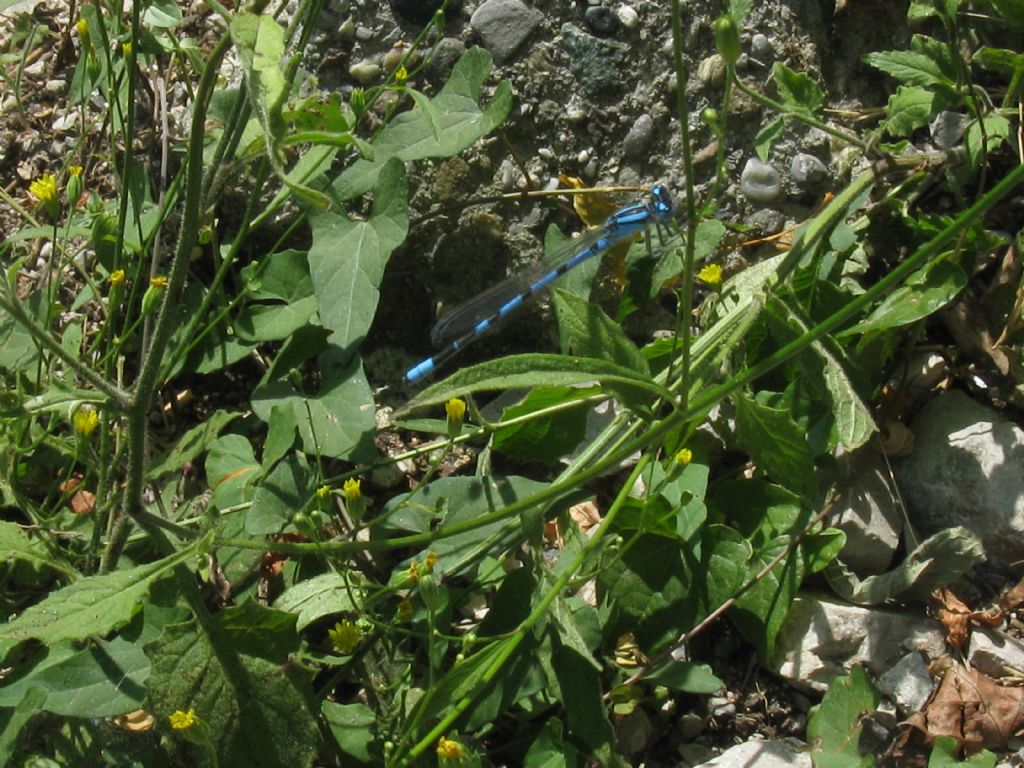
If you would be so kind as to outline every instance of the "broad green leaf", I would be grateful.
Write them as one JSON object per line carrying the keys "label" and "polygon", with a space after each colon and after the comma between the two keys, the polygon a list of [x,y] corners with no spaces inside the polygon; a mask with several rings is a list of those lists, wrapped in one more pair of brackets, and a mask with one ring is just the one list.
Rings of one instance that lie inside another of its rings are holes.
{"label": "broad green leaf", "polygon": [[69,717],[87,718],[117,716],[140,708],[146,695],[145,683],[150,671],[149,661],[138,644],[116,637],[109,641],[101,641],[80,650],[69,644],[61,643],[49,649],[47,656],[13,682],[0,687],[0,707],[14,707],[32,690],[43,693],[45,698],[37,704],[39,710]]}
{"label": "broad green leaf", "polygon": [[462,369],[443,381],[429,386],[397,413],[401,416],[415,408],[444,403],[453,398],[481,391],[548,386],[570,386],[599,382],[617,385],[619,390],[626,386],[635,391],[638,398],[643,393],[671,400],[672,395],[648,378],[630,369],[605,361],[592,358],[537,354],[525,354],[506,357]]}
{"label": "broad green leaf", "polygon": [[576,648],[562,644],[560,636],[555,636],[552,646],[552,666],[557,678],[568,726],[568,732],[580,740],[591,754],[596,754],[607,748],[612,739],[613,732],[608,717],[608,711],[602,699],[604,686],[591,654],[582,654]]}
{"label": "broad green leaf", "polygon": [[326,699],[321,705],[321,711],[324,719],[344,757],[362,765],[383,764],[383,743],[378,735],[377,714],[369,707],[361,703],[341,704]]}
{"label": "broad green leaf", "polygon": [[94,636],[102,637],[126,624],[135,613],[155,582],[166,575],[176,566],[190,560],[208,541],[201,540],[167,558],[130,569],[96,576],[85,577],[68,586],[53,592],[40,603],[30,607],[14,620],[0,626],[0,641],[8,639],[20,641],[34,637],[48,646],[67,640],[82,640]]}
{"label": "broad green leaf", "polygon": [[[767,664],[771,660],[778,631],[804,578],[805,570],[799,547],[784,558],[761,579],[753,584],[751,588],[738,597],[735,605],[728,615],[744,637],[756,648],[761,659]],[[749,561],[747,579],[752,578],[787,550],[793,540],[788,536],[781,536],[756,552]]]}
{"label": "broad green leaf", "polygon": [[286,590],[274,603],[274,609],[297,614],[297,630],[301,631],[314,622],[326,616],[356,611],[363,600],[361,581],[352,570],[344,574],[331,572],[322,574],[301,582]]}
{"label": "broad green leaf", "polygon": [[1018,70],[1024,71],[1024,54],[1012,50],[987,47],[982,47],[976,51],[973,57],[973,61],[985,69],[996,71],[1011,75]]}
{"label": "broad green leaf", "polygon": [[1010,129],[1010,124],[1006,117],[996,114],[985,116],[980,123],[976,120],[969,125],[964,138],[964,142],[971,165],[975,167],[979,166],[988,154],[996,150],[1008,137]]}
{"label": "broad green leaf", "polygon": [[221,509],[226,509],[251,500],[254,485],[259,478],[261,469],[253,454],[252,447],[247,439],[239,435],[225,435],[212,442],[205,463],[206,476],[214,494],[214,503]]}
{"label": "broad green leaf", "polygon": [[588,405],[584,404],[587,397],[600,391],[596,388],[542,387],[530,391],[523,400],[503,411],[502,422],[527,416],[548,409],[575,402],[575,406],[562,409],[506,427],[499,427],[494,434],[493,449],[499,452],[526,460],[550,463],[572,452],[584,437],[589,410]]}
{"label": "broad green leaf", "polygon": [[242,269],[246,290],[250,298],[255,301],[275,300],[283,302],[293,302],[313,295],[314,293],[307,252],[302,250],[286,249],[272,254],[257,264],[251,264]]}
{"label": "broad green leaf", "polygon": [[372,439],[375,422],[375,404],[359,357],[332,346],[317,359],[321,375],[319,392],[308,394],[296,390],[290,379],[273,381],[257,388],[252,397],[253,410],[260,419],[267,423],[275,406],[292,410],[306,453],[345,459],[368,460],[375,454]]}
{"label": "broad green leaf", "polygon": [[543,729],[531,744],[523,761],[524,768],[568,768],[580,764],[580,757],[571,744],[564,740],[564,723],[557,717],[550,717],[544,724]]}
{"label": "broad green leaf", "polygon": [[646,360],[635,345],[627,338],[620,325],[609,318],[599,306],[567,292],[556,289],[554,303],[563,342],[573,353],[606,360],[634,370],[641,374],[649,375],[649,368]]}
{"label": "broad green leaf", "polygon": [[281,532],[289,525],[294,514],[305,509],[314,492],[313,481],[306,463],[301,456],[293,454],[277,464],[267,477],[256,488],[251,507],[245,511],[245,532],[250,535],[261,535]]}
{"label": "broad green leaf", "polygon": [[773,66],[773,76],[780,99],[785,106],[795,112],[811,114],[817,111],[823,103],[823,95],[817,83],[806,74],[794,71],[777,61]]}
{"label": "broad green leaf", "polygon": [[831,403],[832,411],[840,443],[846,450],[850,451],[864,444],[877,429],[870,409],[863,401],[855,389],[840,361],[833,354],[834,350],[827,344],[818,343],[813,346],[815,351],[825,362],[823,374]]}
{"label": "broad green leaf", "polygon": [[379,296],[379,285],[391,253],[404,240],[408,226],[407,198],[408,188],[403,165],[395,158],[380,167],[374,192],[374,204],[368,220],[353,220],[342,213],[324,212],[311,216],[313,242],[309,251],[309,264],[323,325],[332,331],[331,342],[346,350],[363,342],[376,312]]}
{"label": "broad green leaf", "polygon": [[[319,747],[319,732],[313,710],[312,673],[286,659],[300,647],[292,628],[284,628],[277,622],[254,621],[251,607],[245,611],[250,618],[236,631],[226,631],[216,626],[207,631],[198,631],[193,622],[169,627],[161,637],[144,648],[152,661],[148,709],[163,722],[173,711],[194,709],[210,728],[220,768],[253,768],[257,766],[308,765]],[[259,609],[270,615],[270,609]]]}
{"label": "broad green leaf", "polygon": [[505,121],[511,107],[511,89],[508,81],[500,81],[489,105],[481,111],[478,102],[481,88],[491,71],[491,55],[479,48],[470,48],[456,64],[445,86],[432,102],[437,121],[432,121],[422,108],[402,113],[385,126],[373,141],[374,159],[360,159],[344,172],[333,185],[333,193],[338,200],[344,201],[358,197],[376,185],[376,178],[390,158],[395,157],[404,162],[432,157],[450,157],[467,148]]}
{"label": "broad green leaf", "polygon": [[939,532],[929,537],[911,552],[896,568],[884,574],[860,579],[840,562],[834,560],[824,571],[831,588],[844,599],[859,605],[878,605],[908,594],[923,600],[935,589],[953,582],[973,567],[985,560],[984,548],[977,534],[963,527],[954,527]]}
{"label": "broad green leaf", "polygon": [[903,84],[909,86],[932,87],[941,86],[952,89],[954,84],[946,78],[939,64],[925,53],[904,50],[868,53],[864,58],[866,63],[890,75]]}
{"label": "broad green leaf", "polygon": [[230,24],[230,30],[246,72],[251,101],[267,138],[269,150],[274,151],[273,142],[283,136],[284,124],[279,110],[288,91],[281,65],[285,52],[285,31],[270,14],[255,14],[243,12],[233,15]]}
{"label": "broad green leaf", "polygon": [[817,483],[814,472],[814,458],[804,430],[795,422],[787,410],[774,408],[760,403],[741,392],[735,395],[737,439],[758,466],[765,470],[771,478],[797,493],[812,496],[816,493]]}
{"label": "broad green leaf", "polygon": [[933,92],[921,87],[911,86],[899,86],[894,94],[890,95],[887,107],[885,125],[889,133],[894,136],[909,136],[916,130],[928,124],[932,112],[935,96]]}
{"label": "broad green leaf", "polygon": [[158,478],[164,474],[177,471],[206,451],[213,441],[217,439],[218,433],[241,414],[220,410],[208,416],[201,422],[172,443],[160,456],[147,466],[146,477],[151,480]]}
{"label": "broad green leaf", "polygon": [[997,755],[985,749],[975,753],[961,760],[959,756],[961,751],[961,745],[953,736],[940,736],[935,739],[929,758],[927,768],[995,768],[998,761]]}
{"label": "broad green leaf", "polygon": [[0,562],[21,561],[30,564],[34,567],[43,567],[52,569],[62,574],[64,578],[73,580],[79,576],[78,572],[61,561],[52,557],[42,542],[32,536],[20,526],[6,521],[0,521]]}
{"label": "broad green leaf", "polygon": [[46,692],[31,688],[14,709],[0,709],[0,764],[11,765],[11,760],[22,741],[18,738],[22,729],[27,725],[30,720],[40,714],[39,705],[47,700]]}
{"label": "broad green leaf", "polygon": [[774,118],[760,128],[756,136],[754,142],[755,152],[761,161],[767,163],[769,159],[772,144],[781,136],[785,126],[785,120],[780,116]]}
{"label": "broad green leaf", "polygon": [[861,666],[854,666],[849,676],[837,679],[829,687],[820,705],[814,708],[808,721],[808,740],[815,768],[870,768],[876,764],[873,755],[862,755],[859,748],[860,735],[864,718],[876,710],[881,700]]}
{"label": "broad green leaf", "polygon": [[951,301],[966,286],[967,278],[960,266],[944,259],[931,266],[926,266],[907,279],[906,283],[891,294],[865,319],[854,326],[836,334],[840,337],[900,327],[927,317]]}
{"label": "broad green leaf", "polygon": [[238,315],[234,328],[240,340],[249,344],[286,339],[292,336],[298,329],[310,324],[317,324],[318,302],[314,295],[287,303],[267,304],[249,304]]}
{"label": "broad green leaf", "polygon": [[720,605],[733,598],[747,578],[747,564],[753,556],[753,548],[750,541],[728,526],[714,524],[706,526],[703,532],[702,552],[708,600],[711,605]]}
{"label": "broad green leaf", "polygon": [[709,665],[690,662],[681,662],[670,658],[662,662],[651,666],[643,675],[643,679],[658,685],[662,685],[676,692],[703,695],[711,695],[725,688],[725,683],[714,674]]}
{"label": "broad green leaf", "polygon": [[166,29],[177,27],[182,21],[181,11],[177,3],[172,0],[154,0],[146,6],[142,16],[142,23],[147,26]]}

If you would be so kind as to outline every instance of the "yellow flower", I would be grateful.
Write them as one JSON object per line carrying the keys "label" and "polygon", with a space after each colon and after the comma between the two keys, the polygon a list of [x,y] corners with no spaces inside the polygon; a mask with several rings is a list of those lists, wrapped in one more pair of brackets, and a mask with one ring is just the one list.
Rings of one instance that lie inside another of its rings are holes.
{"label": "yellow flower", "polygon": [[168,278],[165,276],[156,276],[150,279],[150,285],[156,288],[161,289],[165,288],[168,284]]}
{"label": "yellow flower", "polygon": [[327,485],[322,485],[316,489],[316,495],[318,499],[323,500],[327,498],[330,494],[330,487]]}
{"label": "yellow flower", "polygon": [[68,167],[69,175],[74,176],[81,177],[84,170],[82,166],[74,165]]}
{"label": "yellow flower", "polygon": [[110,274],[109,280],[112,287],[119,287],[123,286],[126,280],[126,275],[124,269],[118,269]]}
{"label": "yellow flower", "polygon": [[198,719],[194,709],[191,708],[187,711],[176,710],[168,718],[172,729],[177,730],[186,730],[191,728],[197,723]]}
{"label": "yellow flower", "polygon": [[463,745],[457,741],[445,737],[441,737],[438,742],[436,751],[439,758],[443,760],[458,761],[462,759],[465,751]]}
{"label": "yellow flower", "polygon": [[395,71],[394,76],[395,81],[400,84],[404,82],[408,79],[408,71],[405,66],[401,66]]}
{"label": "yellow flower", "polygon": [[438,560],[437,554],[432,551],[428,551],[425,557],[424,562],[425,567],[428,571],[432,571]]}
{"label": "yellow flower", "polygon": [[407,571],[409,579],[414,583],[418,582],[420,575],[420,567],[418,562],[412,561],[409,565]]}
{"label": "yellow flower", "polygon": [[56,178],[50,173],[45,173],[31,183],[29,189],[31,194],[43,205],[47,212],[53,219],[57,219],[60,214],[60,203],[57,182]]}
{"label": "yellow flower", "polygon": [[723,274],[721,266],[716,264],[707,264],[697,273],[697,278],[706,284],[710,287],[715,288],[722,284]]}
{"label": "yellow flower", "polygon": [[99,424],[99,416],[95,409],[91,406],[86,405],[77,409],[72,417],[74,432],[84,438],[89,438]]}
{"label": "yellow flower", "polygon": [[89,29],[87,20],[83,18],[79,18],[74,25],[75,30],[79,37],[83,38],[87,37],[89,33]]}
{"label": "yellow flower", "polygon": [[345,497],[348,502],[351,503],[361,498],[362,494],[361,489],[361,480],[358,478],[350,478],[344,482],[342,490]]}
{"label": "yellow flower", "polygon": [[361,630],[352,622],[347,619],[338,623],[328,632],[328,636],[335,650],[342,655],[350,655],[359,644],[363,635]]}
{"label": "yellow flower", "polygon": [[447,430],[449,437],[454,439],[461,433],[466,409],[466,402],[458,398],[451,398],[445,405],[445,410],[447,418]]}
{"label": "yellow flower", "polygon": [[676,454],[674,458],[677,465],[684,467],[688,465],[692,461],[693,455],[691,450],[687,448],[681,448]]}
{"label": "yellow flower", "polygon": [[132,51],[132,42],[128,41],[121,44],[122,51],[125,58],[130,58]]}
{"label": "yellow flower", "polygon": [[158,276],[150,279],[150,284],[143,295],[141,303],[141,308],[143,316],[147,316],[156,309],[161,296],[168,283],[168,279],[163,276]]}

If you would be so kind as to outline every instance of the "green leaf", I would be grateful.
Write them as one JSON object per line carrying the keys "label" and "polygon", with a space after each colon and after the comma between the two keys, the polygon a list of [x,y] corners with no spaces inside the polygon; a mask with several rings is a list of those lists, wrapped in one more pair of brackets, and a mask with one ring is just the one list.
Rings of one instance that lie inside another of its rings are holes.
{"label": "green leaf", "polygon": [[747,578],[747,564],[753,556],[753,548],[749,540],[728,526],[711,524],[705,527],[702,537],[702,550],[708,600],[711,605],[720,605],[733,598]]}
{"label": "green leaf", "polygon": [[373,143],[374,159],[360,159],[344,172],[333,185],[333,194],[342,201],[358,197],[376,185],[376,177],[390,158],[395,157],[404,162],[432,157],[450,157],[467,148],[505,121],[512,104],[509,81],[500,81],[489,104],[482,112],[477,103],[482,85],[488,78],[491,68],[491,55],[479,48],[470,48],[456,64],[444,88],[432,101],[433,112],[437,117],[433,122],[423,109],[408,111],[397,116],[380,131]]}
{"label": "green leaf", "polygon": [[44,567],[52,569],[62,574],[65,578],[73,580],[79,576],[78,572],[61,561],[52,557],[41,541],[32,537],[21,527],[13,523],[5,521],[0,521],[0,562],[21,561],[36,567]]}
{"label": "green leaf", "polygon": [[820,108],[823,102],[823,95],[820,88],[814,80],[804,73],[797,73],[777,61],[773,66],[773,76],[780,100],[788,109],[799,113],[812,114]]}
{"label": "green leaf", "polygon": [[85,577],[70,585],[52,593],[40,603],[30,607],[14,620],[0,626],[0,641],[8,639],[18,641],[33,638],[50,645],[69,640],[83,640],[92,636],[104,636],[128,623],[156,581],[166,575],[172,568],[193,558],[208,542],[204,539],[167,558],[130,569],[97,576]]}
{"label": "green leaf", "polygon": [[814,350],[824,361],[823,378],[829,394],[836,430],[840,443],[846,450],[851,451],[867,442],[877,429],[871,410],[860,397],[849,378],[844,367],[836,357],[829,344],[815,343]]}
{"label": "green leaf", "polygon": [[989,0],[996,9],[1001,17],[1012,25],[1018,27],[1024,27],[1024,3],[1020,0]]}
{"label": "green leaf", "polygon": [[927,768],[995,768],[998,760],[997,755],[985,749],[975,753],[962,760],[959,757],[961,745],[953,736],[939,736],[934,741]]}
{"label": "green leaf", "polygon": [[153,480],[167,473],[176,472],[205,452],[223,428],[240,416],[241,414],[218,410],[204,419],[201,423],[190,429],[175,441],[156,459],[147,466],[146,479]]}
{"label": "green leaf", "polygon": [[890,95],[887,107],[887,114],[885,125],[888,132],[894,136],[908,136],[919,128],[927,125],[932,113],[935,96],[933,92],[920,87],[912,86],[899,86],[894,94]]}
{"label": "green leaf", "polygon": [[109,641],[100,641],[82,650],[64,643],[52,647],[46,657],[29,670],[20,670],[18,678],[0,687],[0,708],[14,707],[33,690],[43,695],[36,705],[38,710],[69,717],[88,718],[120,715],[140,708],[146,695],[145,683],[150,671],[149,661],[138,644],[116,637]]}
{"label": "green leaf", "polygon": [[550,717],[545,723],[543,729],[531,744],[523,761],[524,768],[569,768],[580,764],[580,757],[572,745],[564,740],[564,723],[557,717]]}
{"label": "green leaf", "polygon": [[636,346],[627,338],[620,325],[609,318],[600,307],[578,296],[557,289],[554,293],[554,302],[563,343],[576,354],[607,360],[646,375],[650,373],[647,361]]}
{"label": "green leaf", "polygon": [[252,498],[253,486],[260,476],[261,468],[254,456],[250,442],[240,435],[225,435],[212,443],[205,464],[205,468],[208,482],[214,493],[214,502],[221,510],[247,502]]}
{"label": "green leaf", "polygon": [[780,115],[771,120],[760,128],[755,138],[754,143],[756,153],[761,161],[767,163],[769,159],[771,147],[776,140],[781,137],[785,124],[784,120]]}
{"label": "green leaf", "polygon": [[998,148],[1008,137],[1010,129],[1010,124],[1006,117],[995,114],[985,116],[980,123],[976,120],[969,125],[964,137],[964,141],[970,163],[973,167],[977,167],[985,160],[986,156]]}
{"label": "green leaf", "polygon": [[894,291],[865,319],[836,335],[842,337],[856,334],[885,330],[906,325],[927,317],[950,302],[966,285],[967,277],[958,265],[946,259],[942,259],[933,265],[924,267],[909,277],[904,285]]}
{"label": "green leaf", "polygon": [[330,572],[319,575],[301,582],[286,590],[274,603],[274,609],[297,614],[297,630],[301,631],[316,621],[326,616],[356,611],[357,605],[354,599],[362,597],[361,581],[357,578],[354,571],[347,571],[343,574]]}
{"label": "green leaf", "polygon": [[866,674],[860,666],[854,666],[849,676],[837,679],[830,685],[821,702],[812,712],[808,721],[808,742],[811,749],[815,768],[870,768],[876,764],[873,756],[860,754],[859,743],[863,719],[877,709],[881,698],[870,683]]}
{"label": "green leaf", "polygon": [[347,704],[340,704],[326,699],[320,706],[324,719],[344,757],[361,765],[383,764],[382,744],[377,734],[377,715],[373,710],[361,703]]}
{"label": "green leaf", "polygon": [[964,527],[954,527],[939,532],[929,537],[911,552],[896,568],[884,574],[861,579],[839,562],[833,561],[824,572],[831,588],[844,599],[860,605],[878,605],[907,594],[924,600],[934,589],[953,582],[973,567],[985,560],[984,547],[976,534]]}
{"label": "green leaf", "polygon": [[[225,631],[214,624],[207,633],[198,631],[193,623],[170,626],[159,639],[144,647],[152,662],[149,709],[162,722],[174,711],[194,709],[209,727],[220,768],[253,768],[257,766],[308,765],[319,747],[319,732],[312,708],[316,706],[310,684],[312,673],[286,661],[299,647],[294,630],[275,621],[262,621],[252,606],[243,612],[250,618],[236,631]],[[268,615],[276,612],[264,608],[257,611]]]}
{"label": "green leaf", "polygon": [[314,492],[308,466],[301,455],[293,454],[280,462],[260,484],[256,489],[251,506],[245,513],[245,532],[250,535],[262,535],[282,532],[291,522],[292,516],[299,511],[305,509]]}
{"label": "green leaf", "polygon": [[668,657],[668,659],[652,666],[645,672],[642,679],[646,680],[658,685],[662,685],[676,692],[703,695],[710,695],[722,690],[725,686],[724,682],[716,676],[708,665],[689,662],[682,662]]}
{"label": "green leaf", "polygon": [[448,402],[451,398],[488,390],[588,384],[595,381],[618,385],[619,390],[629,388],[636,397],[651,395],[671,400],[672,395],[648,378],[630,369],[605,361],[592,358],[537,354],[510,356],[461,369],[443,381],[429,386],[396,413],[403,415],[416,408]]}
{"label": "green leaf", "polygon": [[799,494],[812,497],[816,493],[817,483],[814,472],[814,457],[806,438],[806,433],[794,420],[788,410],[769,407],[760,403],[741,392],[735,395],[737,439],[756,464],[767,472],[770,477]]}
{"label": "green leaf", "polygon": [[177,3],[172,0],[154,0],[146,6],[142,16],[142,23],[147,26],[166,29],[177,27],[182,21],[181,11]]}
{"label": "green leaf", "polygon": [[391,253],[405,238],[408,226],[407,198],[408,188],[403,165],[395,158],[380,167],[374,194],[374,205],[367,220],[353,220],[343,214],[324,212],[310,217],[313,241],[309,254],[309,264],[323,325],[332,331],[329,341],[346,350],[362,342],[373,320],[378,304],[380,282]]}
{"label": "green leaf", "polygon": [[372,440],[375,423],[375,407],[373,397],[359,358],[335,347],[331,347],[316,360],[321,374],[319,393],[311,395],[296,391],[290,379],[274,381],[257,388],[252,397],[253,410],[262,421],[268,422],[275,406],[292,410],[303,444],[303,448],[307,453],[352,460],[369,460],[375,451]]}
{"label": "green leaf", "polygon": [[589,407],[580,404],[589,396],[599,392],[598,388],[585,389],[568,387],[542,387],[530,391],[522,401],[505,409],[502,416],[502,422],[523,417],[568,403],[577,403],[576,407],[566,408],[507,427],[499,427],[494,435],[493,447],[495,451],[527,460],[550,463],[572,452],[585,436]]}
{"label": "green leaf", "polygon": [[603,686],[600,675],[600,670],[596,669],[591,654],[582,654],[574,648],[563,644],[560,637],[556,636],[552,646],[553,669],[557,677],[568,725],[568,731],[582,742],[590,753],[597,753],[608,746],[612,738],[612,728],[607,716],[607,709],[602,700]]}
{"label": "green leaf", "polygon": [[955,84],[945,76],[939,64],[934,59],[922,52],[904,50],[900,51],[872,52],[866,55],[863,60],[870,65],[890,75],[903,84],[909,86],[932,87],[941,86],[951,90]]}
{"label": "green leaf", "polygon": [[[753,584],[751,588],[738,597],[734,607],[728,615],[739,631],[757,650],[765,664],[771,661],[777,635],[804,577],[805,569],[799,548],[797,548],[770,570],[765,577]],[[791,543],[790,536],[781,536],[755,552],[748,564],[748,579],[759,573],[778,557],[784,553]]]}

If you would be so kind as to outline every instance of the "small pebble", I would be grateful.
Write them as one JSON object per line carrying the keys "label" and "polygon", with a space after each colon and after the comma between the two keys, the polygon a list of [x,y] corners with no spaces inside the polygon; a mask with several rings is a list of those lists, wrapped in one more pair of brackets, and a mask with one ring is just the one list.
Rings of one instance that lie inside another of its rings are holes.
{"label": "small pebble", "polygon": [[740,185],[743,195],[751,201],[761,203],[770,203],[778,200],[782,193],[781,179],[778,173],[773,167],[762,162],[756,156],[748,159],[741,174],[741,180]]}
{"label": "small pebble", "polygon": [[470,20],[470,26],[480,38],[484,47],[491,53],[496,63],[504,63],[526,40],[543,19],[542,13],[518,0],[486,0],[473,14]]}
{"label": "small pebble", "polygon": [[365,85],[369,84],[376,80],[380,75],[382,69],[379,65],[367,60],[364,60],[351,66],[349,70],[350,76],[359,83]]}
{"label": "small pebble", "polygon": [[720,86],[724,83],[726,72],[726,67],[722,56],[716,53],[702,60],[698,65],[697,71],[697,75],[699,79],[703,84],[716,87]]}
{"label": "small pebble", "polygon": [[654,127],[653,118],[648,114],[642,114],[633,124],[622,143],[623,156],[628,159],[638,159],[648,154]]}
{"label": "small pebble", "polygon": [[65,93],[67,86],[66,80],[62,79],[53,79],[45,81],[44,90],[50,93],[54,93],[61,94]]}
{"label": "small pebble", "polygon": [[755,33],[751,39],[751,55],[755,58],[759,59],[763,63],[771,58],[772,52],[772,46],[771,42],[767,36],[761,33]]}
{"label": "small pebble", "polygon": [[426,74],[435,81],[445,81],[456,63],[465,52],[465,46],[460,40],[450,37],[445,37],[440,40],[426,66]]}
{"label": "small pebble", "polygon": [[947,110],[938,113],[929,125],[932,139],[938,149],[945,150],[951,149],[959,144],[967,128],[968,119],[965,115]]}
{"label": "small pebble", "polygon": [[589,115],[589,111],[586,107],[581,96],[577,93],[573,93],[565,107],[565,115],[567,120],[572,123],[579,123],[588,119]]}
{"label": "small pebble", "polygon": [[626,4],[621,4],[616,10],[616,14],[620,23],[627,29],[631,30],[636,28],[639,23],[639,15],[635,9],[631,6]]}
{"label": "small pebble", "polygon": [[337,35],[341,40],[350,40],[355,37],[356,27],[355,21],[352,17],[348,17],[338,28]]}
{"label": "small pebble", "polygon": [[620,22],[618,16],[610,8],[603,6],[595,6],[587,9],[584,15],[584,20],[586,24],[591,30],[597,34],[606,36],[613,35],[618,31]]}
{"label": "small pebble", "polygon": [[591,157],[590,151],[587,149],[582,149],[578,154],[576,159],[577,165],[582,166],[586,165],[589,161]]}
{"label": "small pebble", "polygon": [[554,160],[555,156],[554,152],[548,147],[542,147],[537,150],[537,155],[546,161],[550,162]]}
{"label": "small pebble", "polygon": [[797,185],[804,189],[812,188],[821,184],[828,176],[827,168],[821,160],[814,156],[806,153],[798,153],[793,158],[790,165],[790,176]]}

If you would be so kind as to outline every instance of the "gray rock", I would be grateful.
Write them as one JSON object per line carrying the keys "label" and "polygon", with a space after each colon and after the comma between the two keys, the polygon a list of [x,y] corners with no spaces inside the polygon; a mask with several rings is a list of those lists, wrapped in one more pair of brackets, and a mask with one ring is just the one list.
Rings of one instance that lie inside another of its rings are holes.
{"label": "gray rock", "polygon": [[639,15],[633,7],[627,4],[620,4],[616,10],[616,14],[621,24],[627,29],[635,29],[639,23]]}
{"label": "gray rock", "polygon": [[622,143],[623,156],[628,159],[644,159],[649,152],[654,126],[652,117],[645,113],[638,118],[628,132]]}
{"label": "gray rock", "polygon": [[543,18],[540,12],[518,0],[488,0],[473,13],[469,24],[481,39],[483,45],[492,55],[496,63],[500,64],[508,60],[520,45],[524,43]]}
{"label": "gray rock", "polygon": [[761,33],[755,33],[751,39],[751,55],[765,64],[771,57],[773,52],[772,45],[768,37]]}
{"label": "gray rock", "polygon": [[894,700],[904,714],[914,713],[922,709],[932,691],[933,683],[926,661],[919,652],[913,651],[905,656],[892,667],[878,678],[878,686],[880,690]]}
{"label": "gray rock", "polygon": [[997,630],[981,628],[974,628],[971,634],[967,655],[971,666],[992,677],[997,678],[1018,674],[1024,667],[1024,643]]}
{"label": "gray rock", "polygon": [[436,81],[446,81],[455,64],[465,52],[465,46],[460,40],[450,37],[444,37],[437,45],[426,66],[427,76]]}
{"label": "gray rock", "polygon": [[870,446],[849,454],[845,454],[838,459],[837,487],[840,497],[834,510],[833,524],[845,532],[847,541],[839,558],[860,577],[884,573],[889,567],[898,546],[903,526],[900,502],[891,485],[888,466],[881,455]]}
{"label": "gray rock", "polygon": [[379,65],[368,60],[364,60],[352,65],[349,70],[350,76],[362,85],[366,85],[375,81],[379,76],[382,70]]}
{"label": "gray rock", "polygon": [[741,174],[740,188],[745,197],[754,202],[761,203],[771,203],[777,201],[782,195],[782,186],[779,174],[773,167],[762,162],[757,157],[751,157],[747,161]]}
{"label": "gray rock", "polygon": [[565,23],[562,28],[563,37],[562,45],[569,55],[569,67],[584,93],[591,98],[597,98],[621,90],[622,86],[621,74],[624,69],[624,47],[620,44],[598,38],[586,33],[572,23]]}
{"label": "gray rock", "polygon": [[750,768],[755,765],[759,768],[812,768],[812,758],[805,744],[792,739],[781,740],[749,741],[731,748],[707,762],[700,764],[700,768]]}
{"label": "gray rock", "polygon": [[793,158],[790,165],[790,176],[797,185],[803,189],[810,189],[818,186],[829,177],[827,169],[821,160],[812,155],[804,153],[798,153]]}
{"label": "gray rock", "polygon": [[591,6],[584,12],[584,21],[590,30],[600,35],[614,35],[619,29],[620,21],[613,10],[605,6]]}
{"label": "gray rock", "polygon": [[699,62],[697,69],[697,76],[701,83],[705,85],[717,88],[724,83],[726,74],[726,67],[725,62],[720,54],[714,53]]}
{"label": "gray rock", "polygon": [[912,423],[915,448],[911,455],[894,463],[894,471],[911,519],[925,534],[956,526],[965,526],[979,535],[990,559],[1010,563],[1024,558],[1024,431],[990,408],[980,404],[961,392],[953,390],[941,395],[923,409]]}
{"label": "gray rock", "polygon": [[910,650],[920,650],[930,658],[937,658],[945,652],[945,632],[939,622],[904,611],[900,612],[852,605],[810,595],[801,595],[795,599],[778,635],[776,654],[782,661],[777,672],[783,676],[817,691],[825,691],[835,679],[846,674],[854,664],[863,664],[876,675],[887,671]]}
{"label": "gray rock", "polygon": [[969,121],[967,116],[956,112],[946,110],[940,112],[934,117],[929,126],[932,139],[936,147],[942,150],[949,150],[959,144],[966,130]]}

